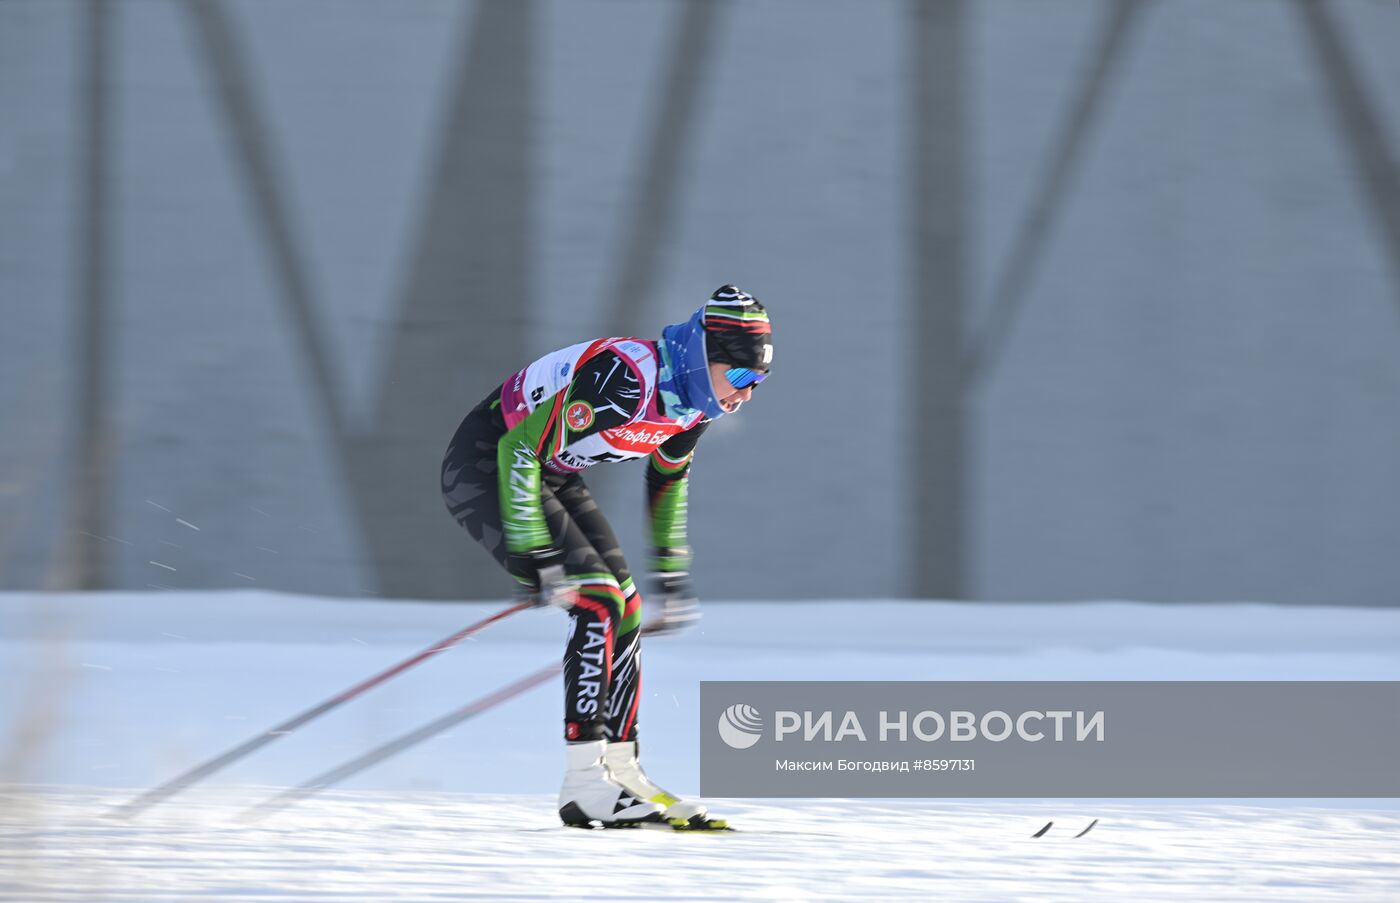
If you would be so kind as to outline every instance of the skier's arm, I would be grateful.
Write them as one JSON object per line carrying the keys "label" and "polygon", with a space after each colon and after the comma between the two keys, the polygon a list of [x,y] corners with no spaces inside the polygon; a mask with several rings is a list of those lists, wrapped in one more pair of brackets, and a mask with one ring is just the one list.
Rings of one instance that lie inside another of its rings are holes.
{"label": "skier's arm", "polygon": [[[537,571],[542,564],[554,564],[558,554],[557,545],[548,528],[544,514],[541,493],[541,465],[571,443],[598,432],[629,423],[639,412],[642,403],[636,377],[627,363],[611,351],[604,351],[580,365],[569,384],[539,405],[500,439],[497,446],[498,484],[506,546],[512,558],[537,565],[522,567],[526,571]],[[570,422],[570,411],[583,415]]]}
{"label": "skier's arm", "polygon": [[647,469],[647,482],[653,549],[652,589],[661,605],[661,613],[654,629],[664,632],[679,630],[694,624],[700,617],[698,601],[692,588],[690,577],[691,555],[687,539],[688,478],[695,445],[708,423],[703,422],[692,429],[674,436],[656,450],[650,457]]}
{"label": "skier's arm", "polygon": [[695,447],[709,421],[703,421],[689,430],[676,434],[655,450],[649,457],[646,475],[654,569],[660,573],[689,571],[691,557],[688,541],[688,478]]}

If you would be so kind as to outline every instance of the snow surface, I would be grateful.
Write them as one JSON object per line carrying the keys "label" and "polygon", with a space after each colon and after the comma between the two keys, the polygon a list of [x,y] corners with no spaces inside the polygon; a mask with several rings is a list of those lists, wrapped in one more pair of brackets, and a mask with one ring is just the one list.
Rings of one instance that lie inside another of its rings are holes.
{"label": "snow surface", "polygon": [[[103,816],[112,807],[497,610],[499,605],[330,600],[266,592],[0,596],[0,900],[343,900],[534,899],[616,898],[803,900],[897,897],[955,900],[1400,900],[1400,812],[1393,801],[939,801],[710,801],[744,831],[730,836],[679,836],[643,831],[582,832],[557,827],[551,802],[562,767],[559,688],[550,683],[263,822],[248,825],[237,818],[248,806],[559,658],[566,618],[556,611],[517,614],[128,823]],[[731,603],[708,605],[702,629],[646,643],[642,757],[654,779],[682,794],[695,792],[698,772],[697,683],[705,679],[1400,679],[1400,611],[1246,605],[850,603]],[[1100,824],[1082,839],[1073,835],[1096,817]],[[1055,827],[1039,840],[1030,836],[1051,819]]]}

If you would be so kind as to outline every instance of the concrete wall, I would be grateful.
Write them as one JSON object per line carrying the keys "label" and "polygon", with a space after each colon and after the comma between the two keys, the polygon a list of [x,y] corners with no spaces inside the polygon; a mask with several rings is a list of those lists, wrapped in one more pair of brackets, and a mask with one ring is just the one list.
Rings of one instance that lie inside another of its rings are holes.
{"label": "concrete wall", "polygon": [[[1400,602],[1400,416],[1400,95],[1400,11],[1378,0],[1177,2],[830,0],[477,0],[224,2],[11,0],[0,4],[0,587],[250,587],[352,595],[498,597],[508,585],[443,511],[437,492],[437,463],[459,417],[508,372],[553,347],[611,332],[654,335],[729,280],[768,303],[778,333],[775,376],[740,415],[717,422],[698,452],[691,508],[700,587],[706,597],[1125,598],[1379,604]],[[639,569],[644,565],[640,464],[589,473]]]}

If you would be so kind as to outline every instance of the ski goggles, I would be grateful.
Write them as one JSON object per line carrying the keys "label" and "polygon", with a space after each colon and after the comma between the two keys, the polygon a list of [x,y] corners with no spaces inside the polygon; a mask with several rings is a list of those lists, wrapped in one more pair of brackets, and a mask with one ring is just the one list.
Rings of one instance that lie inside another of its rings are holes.
{"label": "ski goggles", "polygon": [[725,373],[726,380],[734,389],[743,389],[755,386],[768,376],[768,372],[747,368],[728,368]]}

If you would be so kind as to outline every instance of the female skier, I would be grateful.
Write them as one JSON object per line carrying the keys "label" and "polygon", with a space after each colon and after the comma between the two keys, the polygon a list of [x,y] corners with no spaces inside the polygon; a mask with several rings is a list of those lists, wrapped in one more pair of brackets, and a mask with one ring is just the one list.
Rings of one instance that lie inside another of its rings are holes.
{"label": "female skier", "polygon": [[640,678],[641,600],[614,533],[579,474],[591,464],[645,457],[652,545],[653,601],[661,603],[655,629],[662,632],[683,628],[698,617],[698,604],[690,588],[686,518],[688,473],[696,443],[710,421],[739,409],[769,372],[772,357],[771,326],[766,311],[756,299],[732,285],[724,285],[685,322],[664,327],[660,341],[618,337],[583,342],[546,355],[509,377],[464,418],[445,456],[442,472],[443,497],[452,516],[516,579],[523,594],[566,609],[572,619],[564,657],[566,770],[558,801],[559,815],[566,825],[617,827],[650,824],[685,830],[725,830],[727,823],[709,817],[704,805],[678,799],[651,782],[639,766],[636,741]]}

